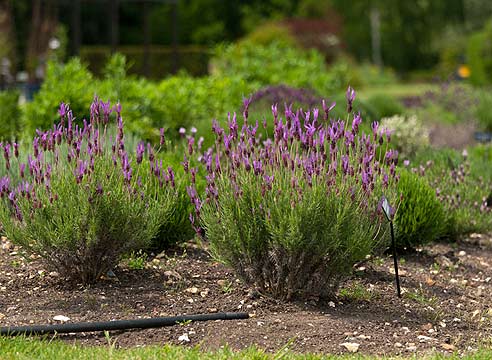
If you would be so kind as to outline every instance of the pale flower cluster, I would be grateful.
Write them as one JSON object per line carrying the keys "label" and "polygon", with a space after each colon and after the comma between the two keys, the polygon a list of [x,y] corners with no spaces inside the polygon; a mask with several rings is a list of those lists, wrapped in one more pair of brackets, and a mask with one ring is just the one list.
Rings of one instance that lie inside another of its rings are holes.
{"label": "pale flower cluster", "polygon": [[382,127],[392,131],[392,143],[395,144],[400,154],[400,158],[408,157],[416,153],[420,149],[429,145],[429,129],[422,124],[418,119],[416,115],[407,116],[401,115],[394,115],[394,116],[381,119]]}

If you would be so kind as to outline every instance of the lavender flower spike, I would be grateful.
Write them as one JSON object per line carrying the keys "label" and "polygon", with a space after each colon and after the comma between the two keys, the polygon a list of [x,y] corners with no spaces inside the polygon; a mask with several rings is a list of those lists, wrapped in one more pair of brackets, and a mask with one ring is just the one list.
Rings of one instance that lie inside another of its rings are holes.
{"label": "lavender flower spike", "polygon": [[141,163],[143,159],[143,155],[145,151],[145,146],[143,141],[142,141],[138,143],[136,151],[136,160],[137,164],[139,164]]}
{"label": "lavender flower spike", "polygon": [[352,112],[353,106],[353,101],[355,100],[356,94],[355,90],[350,86],[349,86],[346,93],[347,105],[347,112],[350,113]]}
{"label": "lavender flower spike", "polygon": [[164,128],[160,128],[160,144],[161,146],[165,145],[165,130]]}
{"label": "lavender flower spike", "polygon": [[336,106],[336,102],[332,102],[330,106],[327,106],[325,101],[323,98],[322,102],[322,106],[325,113],[324,118],[324,119],[326,122],[329,118],[329,112]]}

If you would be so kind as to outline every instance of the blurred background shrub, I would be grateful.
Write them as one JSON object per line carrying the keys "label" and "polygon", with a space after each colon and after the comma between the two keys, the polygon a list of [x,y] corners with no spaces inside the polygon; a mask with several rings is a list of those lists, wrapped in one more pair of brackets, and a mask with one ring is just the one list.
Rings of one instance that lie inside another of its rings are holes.
{"label": "blurred background shrub", "polygon": [[392,137],[391,144],[399,151],[401,159],[407,159],[412,157],[420,150],[428,146],[429,146],[429,131],[418,119],[416,115],[407,116],[401,115],[396,115],[389,117],[381,118],[381,126],[392,131]]}
{"label": "blurred background shrub", "polygon": [[21,113],[19,105],[19,92],[15,90],[9,90],[0,92],[0,139],[5,140],[13,140],[20,136],[22,126]]}

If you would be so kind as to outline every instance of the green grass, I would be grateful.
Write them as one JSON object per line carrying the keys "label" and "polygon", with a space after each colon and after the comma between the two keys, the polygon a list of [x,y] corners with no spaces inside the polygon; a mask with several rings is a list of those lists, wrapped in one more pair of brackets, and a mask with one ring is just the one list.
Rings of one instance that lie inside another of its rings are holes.
{"label": "green grass", "polygon": [[347,301],[370,301],[374,296],[374,294],[363,286],[362,284],[356,283],[346,287],[340,289],[339,294],[340,298]]}
{"label": "green grass", "polygon": [[428,91],[438,91],[440,86],[426,83],[396,83],[382,86],[375,86],[362,88],[358,90],[358,95],[361,99],[366,100],[371,97],[375,95],[389,95],[396,98],[400,98],[410,96],[419,96],[423,95]]}
{"label": "green grass", "polygon": [[109,359],[113,360],[120,359],[249,359],[261,360],[288,359],[304,359],[351,360],[358,359],[362,360],[381,359],[426,359],[430,360],[451,359],[466,359],[475,360],[492,358],[492,350],[484,349],[465,357],[459,357],[458,355],[446,356],[438,354],[426,357],[414,356],[405,358],[399,357],[384,357],[364,356],[359,354],[347,355],[329,355],[297,354],[284,349],[275,354],[268,354],[252,347],[239,352],[225,348],[214,352],[202,351],[198,347],[190,348],[166,345],[162,347],[153,346],[125,349],[116,349],[114,340],[108,339],[108,346],[94,347],[67,344],[56,340],[51,341],[48,337],[45,341],[23,338],[8,338],[0,337],[0,360],[17,359]]}

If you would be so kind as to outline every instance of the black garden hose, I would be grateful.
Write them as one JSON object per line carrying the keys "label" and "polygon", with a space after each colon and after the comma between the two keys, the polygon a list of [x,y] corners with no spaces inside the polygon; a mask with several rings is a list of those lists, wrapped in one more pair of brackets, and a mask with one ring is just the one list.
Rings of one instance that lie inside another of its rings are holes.
{"label": "black garden hose", "polygon": [[72,323],[49,325],[19,326],[5,327],[0,327],[0,335],[7,336],[30,335],[36,335],[60,333],[69,333],[116,330],[124,330],[138,328],[154,328],[168,326],[172,326],[181,323],[191,321],[230,320],[246,319],[249,318],[249,313],[215,313],[211,314],[206,314],[186,315],[170,317],[164,317],[129,320],[120,320],[101,322],[92,322]]}

